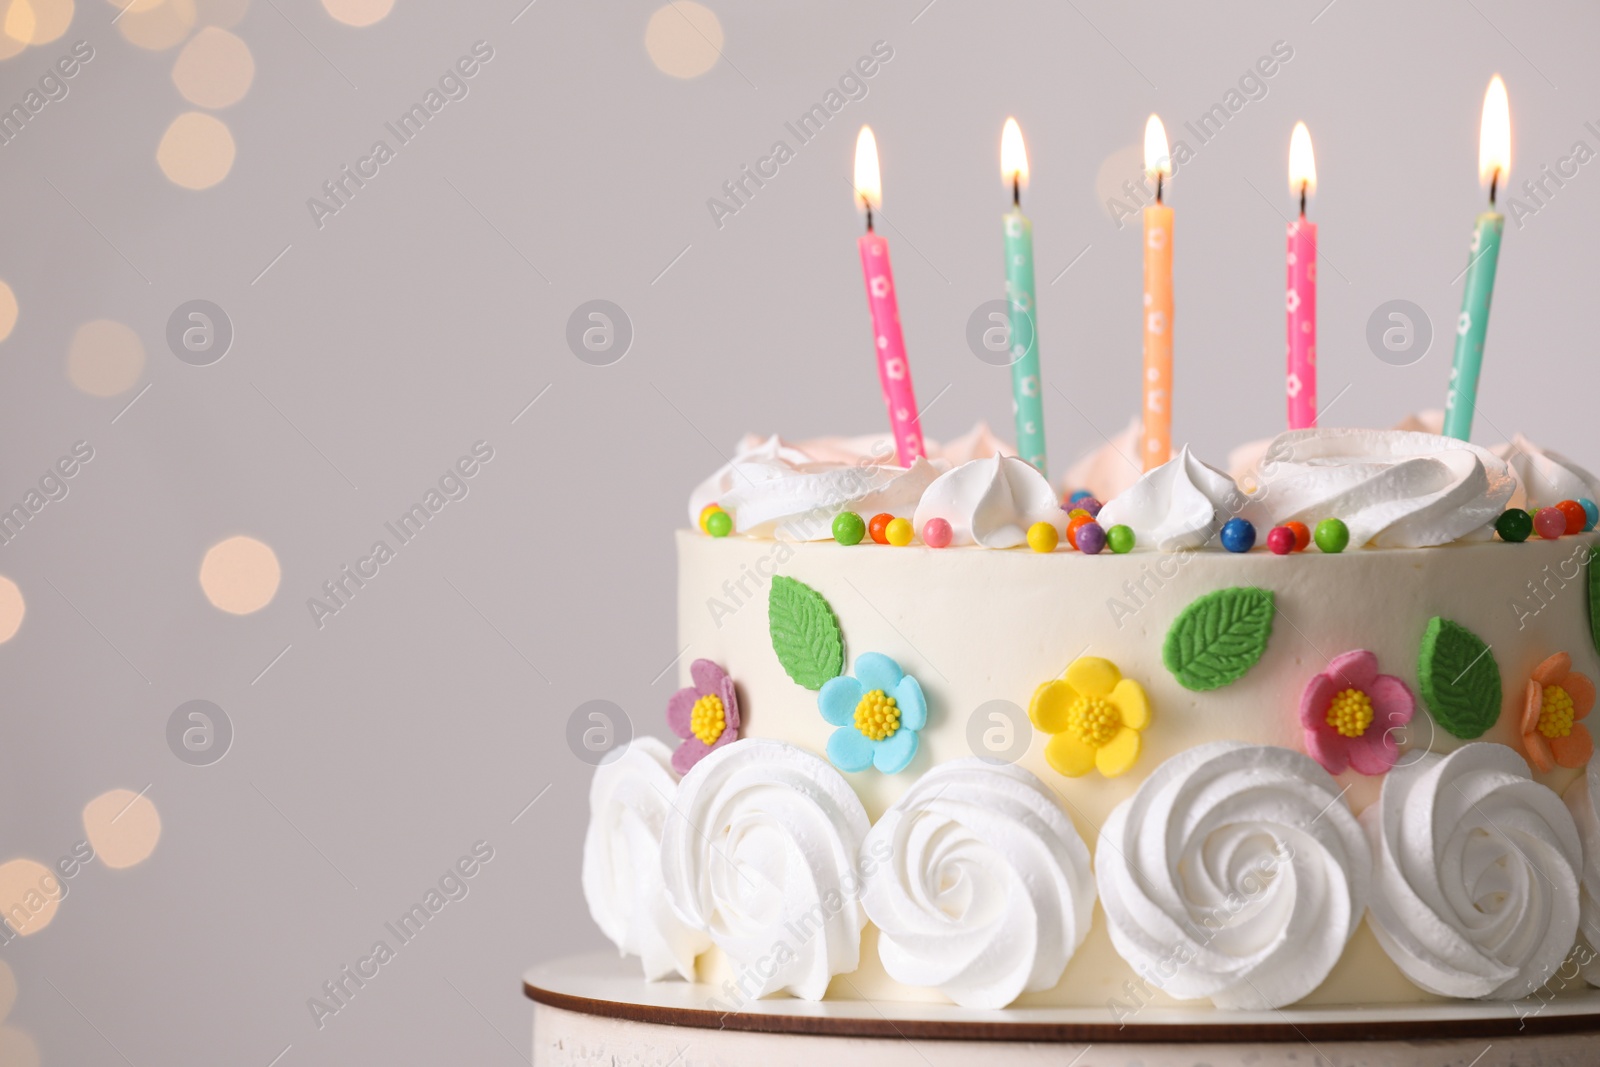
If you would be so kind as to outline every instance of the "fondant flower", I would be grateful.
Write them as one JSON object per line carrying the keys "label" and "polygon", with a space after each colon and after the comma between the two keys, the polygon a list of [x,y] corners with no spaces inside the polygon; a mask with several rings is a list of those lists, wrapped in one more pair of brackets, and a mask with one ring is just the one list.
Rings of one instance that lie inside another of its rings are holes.
{"label": "fondant flower", "polygon": [[910,763],[918,748],[919,732],[927,723],[927,703],[919,683],[887,655],[870,652],[857,657],[854,676],[841,675],[825,681],[818,694],[818,707],[824,719],[837,727],[825,747],[831,762],[842,771],[857,772],[874,766],[886,775],[900,772]]}
{"label": "fondant flower", "polygon": [[690,672],[694,684],[674,692],[667,705],[667,722],[672,731],[683,740],[672,755],[672,767],[681,775],[685,774],[712,750],[736,739],[740,724],[739,710],[733,681],[719,665],[707,659],[697,659],[691,663]]}
{"label": "fondant flower", "polygon": [[1409,687],[1398,677],[1379,673],[1377,657],[1368,650],[1354,650],[1335,657],[1324,671],[1314,676],[1303,690],[1299,711],[1307,752],[1332,775],[1351,768],[1366,776],[1387,774],[1398,758],[1398,745],[1391,731],[1410,722],[1415,711],[1415,698]]}
{"label": "fondant flower", "polygon": [[1044,749],[1047,762],[1062,775],[1079,778],[1095,768],[1108,778],[1125,773],[1138,760],[1142,745],[1140,732],[1150,724],[1150,706],[1142,685],[1121,675],[1120,670],[1107,659],[1082,656],[1069,665],[1063,677],[1039,685],[1029,705],[1029,718],[1038,729],[1052,736]]}
{"label": "fondant flower", "polygon": [[1581,721],[1591,711],[1595,698],[1595,684],[1587,676],[1571,670],[1571,657],[1563,652],[1550,656],[1535,668],[1528,683],[1521,726],[1524,746],[1530,760],[1539,771],[1550,771],[1555,765],[1575,769],[1586,765],[1595,747],[1589,730]]}

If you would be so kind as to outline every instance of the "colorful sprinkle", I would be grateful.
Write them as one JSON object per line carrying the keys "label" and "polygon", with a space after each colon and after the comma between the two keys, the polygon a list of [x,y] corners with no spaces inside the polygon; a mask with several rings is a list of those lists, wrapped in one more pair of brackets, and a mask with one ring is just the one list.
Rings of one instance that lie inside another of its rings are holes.
{"label": "colorful sprinkle", "polygon": [[1567,522],[1565,532],[1568,536],[1583,532],[1588,524],[1587,511],[1578,501],[1569,499],[1559,502],[1555,506],[1566,518]]}
{"label": "colorful sprinkle", "polygon": [[1030,526],[1027,532],[1027,541],[1032,550],[1039,553],[1049,553],[1055,550],[1059,542],[1059,534],[1055,527],[1047,522],[1039,521]]}
{"label": "colorful sprinkle", "polygon": [[1600,510],[1595,501],[1585,498],[1581,498],[1577,501],[1586,513],[1585,531],[1593,530],[1600,521]]}
{"label": "colorful sprinkle", "polygon": [[1295,544],[1294,551],[1298,552],[1305,551],[1310,545],[1312,538],[1311,531],[1304,523],[1297,521],[1290,521],[1282,524],[1292,531],[1295,538]]}
{"label": "colorful sprinkle", "polygon": [[910,520],[903,518],[894,518],[885,526],[885,538],[889,544],[898,547],[910,546],[914,538],[914,529]]}
{"label": "colorful sprinkle", "polygon": [[1078,503],[1079,507],[1093,517],[1097,517],[1104,505],[1101,501],[1091,496],[1082,498]]}
{"label": "colorful sprinkle", "polygon": [[1076,536],[1076,542],[1079,550],[1090,555],[1099,554],[1107,545],[1107,536],[1105,530],[1096,522],[1088,522],[1078,529]]}
{"label": "colorful sprinkle", "polygon": [[1089,524],[1094,523],[1094,519],[1085,512],[1073,516],[1067,525],[1066,538],[1073,548],[1077,548],[1077,534],[1080,529]]}
{"label": "colorful sprinkle", "polygon": [[1082,500],[1092,496],[1091,490],[1085,489],[1077,489],[1070,494],[1068,498],[1068,503],[1072,505],[1076,505]]}
{"label": "colorful sprinkle", "polygon": [[1107,542],[1113,553],[1118,554],[1125,554],[1131,552],[1137,542],[1134,533],[1130,527],[1120,524],[1112,526],[1107,532]]}
{"label": "colorful sprinkle", "polygon": [[832,524],[832,533],[835,540],[841,545],[850,546],[858,544],[866,534],[866,523],[857,513],[846,511],[836,516]]}
{"label": "colorful sprinkle", "polygon": [[717,503],[713,502],[703,507],[698,517],[698,524],[702,532],[710,533],[707,525],[707,521],[710,515],[722,510]]}
{"label": "colorful sprinkle", "polygon": [[1081,517],[1093,517],[1087,510],[1081,507],[1075,507],[1068,512],[1069,520]]}
{"label": "colorful sprinkle", "polygon": [[1533,531],[1533,519],[1526,511],[1518,508],[1511,508],[1502,513],[1495,521],[1496,530],[1503,541],[1511,543],[1524,542]]}
{"label": "colorful sprinkle", "polygon": [[925,523],[922,533],[922,538],[925,544],[932,548],[944,548],[950,545],[953,537],[953,531],[948,521],[942,518],[932,518]]}
{"label": "colorful sprinkle", "polygon": [[1220,533],[1220,539],[1224,549],[1234,553],[1246,553],[1254,546],[1256,538],[1255,528],[1249,521],[1240,517],[1234,517],[1225,523]]}
{"label": "colorful sprinkle", "polygon": [[726,511],[719,510],[706,517],[706,531],[710,536],[718,538],[726,537],[731,533],[733,526],[732,518]]}
{"label": "colorful sprinkle", "polygon": [[878,544],[887,544],[886,529],[889,523],[894,519],[893,515],[886,513],[881,513],[872,517],[869,523],[868,528],[871,539]]}
{"label": "colorful sprinkle", "polygon": [[1568,518],[1557,507],[1546,507],[1538,510],[1534,518],[1534,526],[1541,538],[1554,540],[1567,533]]}
{"label": "colorful sprinkle", "polygon": [[1266,543],[1271,552],[1278,555],[1287,555],[1295,550],[1297,540],[1294,531],[1287,526],[1278,526],[1271,529],[1268,534]]}
{"label": "colorful sprinkle", "polygon": [[1317,545],[1323,553],[1341,553],[1349,544],[1349,530],[1344,522],[1336,518],[1323,519],[1317,526],[1314,536]]}

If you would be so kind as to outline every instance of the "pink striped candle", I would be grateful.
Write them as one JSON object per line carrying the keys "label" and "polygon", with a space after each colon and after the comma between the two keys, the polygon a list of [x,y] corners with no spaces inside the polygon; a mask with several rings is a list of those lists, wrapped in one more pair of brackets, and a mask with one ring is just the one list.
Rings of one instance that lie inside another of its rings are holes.
{"label": "pink striped candle", "polygon": [[1316,282],[1317,226],[1305,218],[1306,199],[1315,186],[1315,170],[1309,134],[1303,122],[1296,124],[1291,140],[1290,161],[1290,189],[1300,197],[1300,216],[1287,224],[1287,365],[1286,388],[1289,426],[1291,430],[1316,427],[1317,419],[1316,320]]}
{"label": "pink striped candle", "polygon": [[872,321],[880,383],[894,435],[898,464],[906,467],[926,454],[902,331],[887,241],[872,230],[872,210],[881,205],[881,186],[875,141],[869,127],[863,126],[858,138],[855,168],[855,190],[866,215],[867,232],[858,241]]}

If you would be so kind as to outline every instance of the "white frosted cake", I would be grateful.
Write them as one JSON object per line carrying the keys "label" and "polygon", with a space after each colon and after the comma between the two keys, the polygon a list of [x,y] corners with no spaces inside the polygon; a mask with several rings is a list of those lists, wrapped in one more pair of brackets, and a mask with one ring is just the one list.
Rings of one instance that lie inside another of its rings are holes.
{"label": "white frosted cake", "polygon": [[1212,1005],[1219,1009],[1526,996],[1553,982],[1577,983],[1600,939],[1600,826],[1586,717],[1600,666],[1600,573],[1593,568],[1595,479],[1575,464],[1521,439],[1494,451],[1422,431],[1308,430],[1282,435],[1232,476],[1181,452],[1167,464],[1110,485],[1054,487],[981,429],[902,469],[878,440],[744,441],[735,460],[695,490],[678,544],[682,688],[664,710],[675,746],[642,737],[596,771],[583,883],[594,917],[622,952],[642,957],[644,977],[707,982],[724,1011],[766,995],[953,1002],[966,1007]]}

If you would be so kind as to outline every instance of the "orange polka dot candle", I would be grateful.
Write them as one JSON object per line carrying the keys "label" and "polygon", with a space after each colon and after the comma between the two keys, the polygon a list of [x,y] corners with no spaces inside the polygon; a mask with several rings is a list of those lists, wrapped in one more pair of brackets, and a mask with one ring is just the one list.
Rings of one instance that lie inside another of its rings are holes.
{"label": "orange polka dot candle", "polygon": [[1146,174],[1156,180],[1156,202],[1143,210],[1144,227],[1143,432],[1141,451],[1142,468],[1147,471],[1166,463],[1171,454],[1171,405],[1173,366],[1173,317],[1172,254],[1174,211],[1163,203],[1164,180],[1172,175],[1172,161],[1164,128],[1157,115],[1151,115],[1146,125],[1144,149]]}
{"label": "orange polka dot candle", "polygon": [[902,332],[887,241],[873,231],[873,211],[881,208],[881,179],[874,135],[869,126],[863,126],[858,136],[854,173],[854,188],[859,205],[865,213],[867,231],[858,241],[866,285],[881,387],[889,415],[899,464],[905,468],[926,454]]}
{"label": "orange polka dot candle", "polygon": [[1299,198],[1299,216],[1287,225],[1287,357],[1286,390],[1288,406],[1288,428],[1292,430],[1315,428],[1317,419],[1316,312],[1317,283],[1316,278],[1317,226],[1306,218],[1306,202],[1316,186],[1316,172],[1310,136],[1304,122],[1294,126],[1290,144],[1289,175],[1291,194]]}

